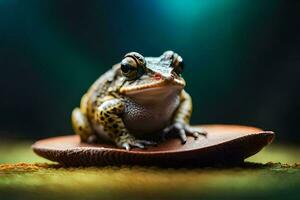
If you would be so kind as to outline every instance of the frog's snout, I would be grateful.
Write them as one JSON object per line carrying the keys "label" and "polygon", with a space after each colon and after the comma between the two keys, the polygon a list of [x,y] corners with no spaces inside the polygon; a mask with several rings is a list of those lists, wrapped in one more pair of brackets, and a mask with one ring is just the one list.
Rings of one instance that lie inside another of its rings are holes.
{"label": "frog's snout", "polygon": [[170,74],[167,78],[166,76],[166,80],[169,81],[174,81],[175,77],[173,74]]}

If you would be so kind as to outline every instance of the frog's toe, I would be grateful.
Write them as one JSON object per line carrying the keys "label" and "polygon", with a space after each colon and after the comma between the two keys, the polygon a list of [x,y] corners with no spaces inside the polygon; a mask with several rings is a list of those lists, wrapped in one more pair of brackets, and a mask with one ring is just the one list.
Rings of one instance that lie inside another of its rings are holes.
{"label": "frog's toe", "polygon": [[121,147],[122,148],[128,151],[131,149],[129,143],[125,142],[127,143],[124,143],[120,145]]}
{"label": "frog's toe", "polygon": [[136,140],[136,142],[140,143],[146,146],[157,146],[157,142],[145,140]]}
{"label": "frog's toe", "polygon": [[179,127],[175,124],[171,124],[173,125],[170,125],[163,129],[162,134],[162,140],[164,141],[168,135],[169,135],[174,132],[177,132],[178,128]]}
{"label": "frog's toe", "polygon": [[205,137],[207,137],[207,132],[203,130],[198,128],[199,129],[195,129],[189,126],[186,126],[185,128],[187,135],[193,136],[195,139],[198,139],[200,136],[201,135]]}
{"label": "frog's toe", "polygon": [[179,129],[178,132],[177,132],[180,138],[182,144],[185,144],[187,140],[187,138],[186,133],[184,129]]}
{"label": "frog's toe", "polygon": [[98,139],[96,135],[90,135],[87,139],[87,143],[91,144],[99,142],[98,141]]}
{"label": "frog's toe", "polygon": [[134,147],[141,148],[139,149],[144,149],[145,148],[144,144],[141,143],[137,141],[135,141],[130,144],[130,145]]}
{"label": "frog's toe", "polygon": [[186,131],[184,125],[185,124],[179,123],[175,123],[167,127],[163,130],[163,140],[165,139],[166,135],[167,135],[174,133],[179,136],[182,143],[183,144],[185,144],[187,140]]}
{"label": "frog's toe", "polygon": [[156,143],[151,141],[141,140],[133,140],[125,142],[120,145],[118,145],[122,148],[127,150],[131,150],[131,148],[136,148],[145,149],[147,145],[148,146],[154,146],[158,144]]}
{"label": "frog's toe", "polygon": [[134,141],[130,141],[129,143],[131,147],[137,147],[135,148],[145,149],[147,145],[148,146],[154,146],[158,144],[156,143],[151,141],[143,140],[132,140]]}
{"label": "frog's toe", "polygon": [[188,125],[181,123],[178,122],[178,123],[173,124],[167,127],[163,130],[163,133],[162,138],[164,139],[166,135],[171,134],[169,133],[174,133],[179,136],[182,143],[183,144],[185,144],[187,140],[187,136],[191,136],[195,138],[196,139],[200,137],[200,135],[202,135],[206,137],[207,133],[207,132],[200,129],[195,129],[191,127]]}
{"label": "frog's toe", "polygon": [[174,125],[170,125],[172,126],[169,126],[164,129],[163,130],[162,132],[164,136],[165,136],[174,129]]}

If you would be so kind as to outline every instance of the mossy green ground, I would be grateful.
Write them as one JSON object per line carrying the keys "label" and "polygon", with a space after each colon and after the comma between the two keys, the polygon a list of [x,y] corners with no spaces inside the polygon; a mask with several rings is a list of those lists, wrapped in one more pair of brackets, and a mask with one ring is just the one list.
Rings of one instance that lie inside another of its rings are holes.
{"label": "mossy green ground", "polygon": [[[256,155],[248,159],[246,164],[242,166],[232,167],[214,167],[190,169],[165,169],[154,167],[122,166],[124,167],[105,167],[99,168],[95,167],[83,168],[65,168],[36,156],[30,149],[30,143],[24,142],[5,142],[1,142],[0,151],[0,199],[96,199],[197,199],[201,198],[210,199],[228,199],[245,198],[252,199],[256,197],[274,199],[300,199],[300,148],[284,145],[272,145]],[[19,163],[10,165],[6,163]]]}

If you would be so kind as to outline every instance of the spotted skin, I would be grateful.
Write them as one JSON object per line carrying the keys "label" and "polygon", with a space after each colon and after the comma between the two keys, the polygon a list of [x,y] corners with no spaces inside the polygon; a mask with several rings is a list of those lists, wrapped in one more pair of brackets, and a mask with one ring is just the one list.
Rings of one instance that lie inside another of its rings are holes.
{"label": "spotted skin", "polygon": [[144,140],[144,137],[152,134],[162,132],[162,136],[174,133],[179,136],[184,145],[187,135],[197,138],[200,134],[205,135],[205,133],[193,130],[189,124],[192,111],[192,101],[190,95],[183,89],[185,85],[185,81],[180,74],[183,68],[182,59],[179,55],[169,50],[159,57],[144,57],[137,53],[133,52],[125,55],[121,63],[115,65],[108,71],[101,76],[95,82],[83,96],[80,104],[80,108],[75,108],[72,113],[72,122],[75,133],[79,135],[82,141],[93,143],[107,140],[115,143],[117,147],[123,148],[129,150],[132,148],[144,148],[145,146],[154,145],[155,143],[151,141]]}
{"label": "spotted skin", "polygon": [[72,120],[73,128],[76,134],[80,136],[82,142],[87,142],[90,136],[93,136],[94,132],[91,126],[89,121],[86,116],[80,109],[81,108],[75,108],[72,113]]}
{"label": "spotted skin", "polygon": [[187,92],[183,90],[180,95],[180,105],[176,111],[174,117],[173,122],[177,122],[187,124],[189,124],[192,112],[192,100],[190,96]]}
{"label": "spotted skin", "polygon": [[115,141],[118,146],[119,146],[119,144],[120,136],[124,136],[124,135],[128,134],[128,132],[120,116],[119,115],[123,112],[125,107],[124,102],[120,99],[111,98],[111,99],[106,101],[99,106],[96,110],[94,117],[95,122],[96,122],[104,127],[103,128],[104,132],[108,134],[108,137]]}
{"label": "spotted skin", "polygon": [[107,99],[110,99],[101,104],[98,108],[95,113],[94,118],[97,123],[102,125],[104,127],[104,131],[111,140],[113,140],[118,147],[127,149],[128,151],[133,145],[133,147],[144,148],[144,145],[155,145],[155,143],[153,142],[142,140],[136,140],[134,136],[130,134],[130,133],[126,127],[120,115],[124,112],[125,108],[125,103],[122,99],[118,99],[110,97],[107,97]]}

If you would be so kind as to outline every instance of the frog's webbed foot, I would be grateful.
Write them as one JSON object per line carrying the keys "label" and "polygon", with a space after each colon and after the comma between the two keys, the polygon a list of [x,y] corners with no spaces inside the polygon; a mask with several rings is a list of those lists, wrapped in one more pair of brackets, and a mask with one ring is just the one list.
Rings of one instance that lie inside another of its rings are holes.
{"label": "frog's webbed foot", "polygon": [[175,122],[175,123],[167,127],[163,130],[163,140],[165,139],[166,135],[171,134],[169,133],[174,134],[174,133],[180,137],[182,144],[185,144],[187,140],[187,135],[190,136],[194,137],[196,140],[201,135],[206,137],[207,136],[207,132],[198,128],[196,129],[191,127],[190,125],[178,122]]}
{"label": "frog's webbed foot", "polygon": [[147,147],[145,146],[154,146],[158,144],[155,142],[144,140],[140,140],[136,139],[132,136],[127,135],[125,136],[121,136],[117,139],[116,143],[118,147],[128,150],[130,150],[132,148],[138,148],[143,149]]}

